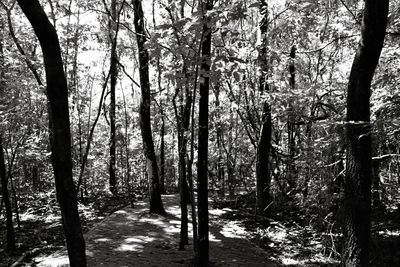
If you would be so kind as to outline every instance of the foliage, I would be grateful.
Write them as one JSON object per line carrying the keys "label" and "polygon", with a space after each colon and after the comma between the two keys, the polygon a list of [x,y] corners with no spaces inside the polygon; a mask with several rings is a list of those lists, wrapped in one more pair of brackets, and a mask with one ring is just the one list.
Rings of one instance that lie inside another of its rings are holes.
{"label": "foliage", "polygon": [[[271,189],[273,218],[285,225],[268,228],[263,225],[257,225],[259,232],[277,235],[277,231],[291,232],[300,231],[300,227],[288,226],[283,223],[299,217],[299,224],[306,229],[294,238],[296,243],[301,236],[311,234],[334,258],[340,255],[328,250],[339,243],[337,236],[328,242],[327,232],[337,235],[340,231],[342,186],[346,145],[344,141],[345,95],[350,67],[359,37],[359,16],[362,10],[362,1],[316,0],[268,1],[268,77],[269,93],[262,97],[259,91],[259,68],[257,59],[260,46],[260,1],[217,1],[211,15],[213,28],[210,102],[209,175],[212,196],[222,205],[236,201],[237,206],[252,214],[255,185],[255,158],[260,131],[262,104],[265,96],[271,107],[273,125],[270,168],[272,179]],[[101,208],[107,209],[108,201],[109,100],[99,107],[102,86],[107,84],[110,44],[108,11],[97,1],[56,0],[41,2],[60,35],[65,70],[69,84],[69,100],[73,147],[74,179],[78,177],[83,154],[96,113],[101,108],[101,117],[95,130],[79,200],[87,205],[97,199]],[[27,63],[28,59],[44,81],[42,57],[36,40],[20,10],[16,5],[11,12],[12,26],[25,55],[18,51],[7,24],[4,35],[4,56],[5,93],[0,100],[0,121],[7,161],[21,215],[45,217],[54,212],[53,207],[54,195],[46,199],[46,194],[51,194],[54,185],[49,153],[47,103],[43,85],[39,85]],[[199,66],[204,59],[199,55],[204,21],[196,1],[154,0],[143,1],[148,41],[146,45],[150,55],[150,78],[152,97],[152,128],[155,147],[159,155],[161,124],[165,119],[166,167],[166,187],[168,192],[176,192],[178,183],[178,148],[177,121],[173,103],[175,99],[178,108],[183,107],[188,93],[198,102]],[[388,29],[385,46],[373,81],[371,102],[374,148],[374,157],[389,155],[380,161],[378,191],[387,214],[397,211],[400,194],[398,187],[400,171],[400,90],[398,37],[400,1],[391,1]],[[118,191],[124,196],[139,196],[147,194],[148,186],[141,142],[138,110],[140,95],[136,38],[133,25],[133,8],[128,1],[117,1],[121,9],[117,51],[119,59],[119,68],[116,106]],[[191,131],[184,133],[197,150],[197,131],[198,109],[195,103],[193,117],[193,137]],[[22,218],[22,234],[38,231],[40,221],[27,223]],[[295,67],[295,87],[290,84],[290,66]],[[250,193],[246,203],[238,201],[243,193]],[[6,22],[6,11],[0,8],[0,15]],[[378,246],[383,238],[376,229]],[[296,48],[295,57],[290,56],[292,46]],[[25,243],[27,237],[20,234],[21,243]],[[13,1],[3,1],[8,8]],[[109,98],[107,86],[104,100]],[[264,235],[257,238],[266,243]],[[194,152],[193,165],[198,161]],[[294,147],[289,143],[292,136]]]}

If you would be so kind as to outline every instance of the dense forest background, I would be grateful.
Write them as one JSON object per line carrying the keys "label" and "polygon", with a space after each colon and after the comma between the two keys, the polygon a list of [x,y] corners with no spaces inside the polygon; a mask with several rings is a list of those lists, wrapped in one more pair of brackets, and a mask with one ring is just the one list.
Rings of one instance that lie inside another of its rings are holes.
{"label": "dense forest background", "polygon": [[[230,219],[241,220],[252,234],[253,241],[271,252],[276,262],[285,263],[284,258],[300,261],[299,266],[305,266],[310,259],[318,258],[326,264],[338,264],[341,258],[350,258],[342,233],[346,228],[348,206],[344,205],[347,161],[349,151],[348,126],[364,120],[345,118],[349,107],[349,76],[361,36],[368,48],[369,34],[379,30],[368,31],[368,18],[378,25],[375,15],[381,10],[368,1],[345,0],[247,1],[209,1],[165,0],[139,1],[112,0],[108,1],[51,0],[39,2],[57,33],[67,88],[70,130],[73,188],[63,196],[56,192],[59,200],[75,190],[84,231],[105,214],[142,198],[150,197],[152,213],[164,213],[159,194],[180,192],[183,217],[196,218],[195,194],[198,198],[198,234],[205,237],[208,223],[207,196],[211,206],[241,210]],[[49,88],[49,71],[43,63],[43,45],[33,24],[23,7],[27,1],[0,0],[0,123],[2,194],[0,210],[1,254],[12,260],[35,248],[48,254],[63,244],[60,215],[57,205],[54,172],[55,125]],[[372,247],[370,259],[372,265],[397,266],[400,260],[397,249],[399,232],[400,134],[400,81],[399,74],[400,0],[374,4],[384,6],[389,3],[387,16],[381,16],[385,40],[376,69],[369,98],[369,85],[359,96],[367,95],[368,130],[359,135],[359,139],[366,135],[371,139],[369,164],[371,180],[368,190],[372,201]],[[203,239],[199,238],[199,255],[208,255]],[[179,240],[181,248],[187,244],[187,232]],[[44,225],[50,234],[46,236],[38,230]],[[8,247],[12,238],[17,240],[13,247]],[[13,238],[9,233],[11,225],[15,229]],[[356,176],[362,180],[369,174]]]}

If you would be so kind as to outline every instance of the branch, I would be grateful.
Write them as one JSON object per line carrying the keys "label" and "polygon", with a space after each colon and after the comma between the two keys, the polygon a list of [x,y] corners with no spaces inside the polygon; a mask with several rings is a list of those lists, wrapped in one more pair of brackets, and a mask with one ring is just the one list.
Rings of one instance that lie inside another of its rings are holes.
{"label": "branch", "polygon": [[14,30],[11,17],[11,13],[15,5],[16,1],[12,1],[10,8],[8,8],[1,0],[0,3],[2,7],[6,12],[9,29],[9,33],[19,52],[23,57],[26,64],[28,68],[32,73],[36,80],[39,86],[43,86],[43,83],[37,70],[33,63],[29,59],[26,54],[17,37]]}
{"label": "branch", "polygon": [[396,157],[400,157],[400,154],[384,154],[386,155],[375,156],[377,157],[372,157],[372,160],[375,161],[381,161],[389,158]]}
{"label": "branch", "polygon": [[352,16],[356,22],[357,24],[361,25],[361,23],[357,17],[354,13],[355,12],[352,12],[348,6],[344,1],[345,0],[340,0],[340,1],[343,5],[348,11]]}
{"label": "branch", "polygon": [[141,87],[139,83],[134,80],[132,76],[127,73],[126,70],[125,66],[117,59],[118,66],[119,65],[122,69],[122,70],[124,73],[132,82],[133,83],[138,87],[140,88]]}
{"label": "branch", "polygon": [[352,37],[359,36],[359,34],[356,34],[352,35],[340,36],[335,38],[326,44],[319,48],[313,50],[305,51],[298,51],[295,53],[302,54],[310,54],[322,51],[323,50],[327,47],[333,43],[342,39],[350,38]]}

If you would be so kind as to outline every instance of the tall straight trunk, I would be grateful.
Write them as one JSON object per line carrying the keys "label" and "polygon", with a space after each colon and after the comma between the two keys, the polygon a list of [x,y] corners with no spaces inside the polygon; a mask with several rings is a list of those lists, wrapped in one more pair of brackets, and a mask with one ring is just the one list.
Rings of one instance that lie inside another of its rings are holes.
{"label": "tall straight trunk", "polygon": [[140,117],[140,122],[144,151],[146,159],[146,163],[148,178],[151,182],[150,189],[150,212],[161,214],[165,213],[161,197],[158,169],[151,129],[150,104],[150,93],[149,70],[149,55],[145,45],[147,37],[144,25],[145,21],[142,6],[142,0],[133,0],[132,2],[134,9],[134,24],[136,33],[139,56],[139,70],[141,90]]}
{"label": "tall straight trunk", "polygon": [[[189,184],[191,200],[191,214],[193,231],[193,249],[196,254],[198,250],[198,229],[197,216],[195,199],[193,171],[194,150],[195,138],[195,117],[194,119],[197,88],[197,80],[199,72],[199,66],[200,65],[196,64],[195,69],[194,83],[192,103],[190,118],[191,123],[190,132],[191,139],[190,140],[190,156],[188,157],[187,174]],[[199,44],[197,56],[201,55],[200,54],[202,45],[202,40]]]}
{"label": "tall straight trunk", "polygon": [[111,10],[110,8],[111,15],[109,29],[111,33],[110,35],[111,39],[111,48],[110,71],[110,122],[110,152],[109,175],[109,188],[113,195],[117,195],[117,180],[115,171],[116,169],[116,114],[115,95],[118,73],[117,41],[117,32],[115,23],[117,23],[117,5],[116,0],[111,0]]}
{"label": "tall straight trunk", "polygon": [[[262,121],[261,130],[257,146],[256,167],[257,197],[256,201],[257,213],[264,216],[268,216],[270,212],[270,188],[271,180],[269,170],[269,158],[271,142],[271,129],[272,131],[271,112],[267,98],[263,100]],[[269,92],[269,87],[267,83],[268,69],[268,37],[267,33],[268,29],[268,4],[265,0],[261,0],[260,11],[262,18],[260,25],[261,36],[262,40],[261,46],[259,52],[260,76],[260,94],[263,95]]]}
{"label": "tall straight trunk", "polygon": [[188,199],[187,201],[188,189],[185,185],[187,184],[186,179],[186,151],[187,141],[184,133],[181,128],[178,139],[179,161],[179,186],[180,198],[181,216],[180,239],[179,249],[184,250],[184,246],[188,244],[188,211],[187,207]]}
{"label": "tall straight trunk", "polygon": [[[188,135],[190,123],[190,118],[192,105],[192,101],[193,97],[189,89],[188,81],[188,77],[184,77],[186,78],[185,85],[185,103],[183,106],[184,97],[183,95],[184,93],[178,89],[176,93],[180,95],[180,106],[178,110],[175,99],[174,100],[174,108],[178,126],[178,145],[179,167],[179,184],[180,200],[181,214],[180,249],[184,249],[184,245],[188,245],[188,212],[187,205],[190,201],[191,197],[188,183],[189,161],[187,158],[187,151]],[[184,64],[182,72],[187,74],[187,69],[185,63]]]}
{"label": "tall straight trunk", "polygon": [[160,149],[160,192],[161,194],[165,194],[166,193],[165,184],[165,121],[164,114],[162,114],[162,120],[161,131],[160,136],[161,134]]}
{"label": "tall straight trunk", "polygon": [[55,178],[57,197],[60,207],[70,263],[71,266],[86,266],[85,242],[83,237],[77,205],[77,198],[72,175],[71,142],[68,102],[68,96],[67,83],[63,69],[63,65],[58,37],[55,29],[48,19],[38,0],[18,0],[19,5],[31,24],[39,40],[42,49],[46,74],[47,90],[47,95],[50,106],[52,120],[51,127],[52,133],[50,142],[52,154],[51,157]]}
{"label": "tall straight trunk", "polygon": [[[3,148],[2,145],[3,138],[1,134],[0,137],[0,175],[2,190],[2,200],[4,204],[6,211],[6,219],[7,251],[12,254],[15,249],[15,235],[14,231],[13,220],[12,209],[10,199],[8,188],[8,181],[6,173],[6,168]],[[1,90],[3,89],[2,87]]]}
{"label": "tall straight trunk", "polygon": [[213,7],[213,0],[206,0],[201,2],[201,7],[203,10],[203,24],[202,57],[200,81],[199,93],[200,91],[199,108],[199,122],[198,145],[198,161],[197,165],[198,181],[198,248],[197,255],[200,266],[207,266],[209,259],[209,228],[208,199],[208,138],[209,134],[208,123],[209,112],[208,107],[209,103],[210,71],[211,40],[212,36],[212,29],[209,15],[206,11],[211,11]]}
{"label": "tall straight trunk", "polygon": [[[294,100],[290,96],[289,103],[289,109],[287,125],[288,141],[288,148],[289,156],[287,166],[287,174],[289,186],[289,191],[296,189],[296,172],[294,159],[296,151],[296,145],[295,140],[296,132],[295,117],[295,113],[292,101]],[[295,81],[296,70],[295,65],[296,47],[292,45],[290,53],[289,72],[290,77],[289,80],[289,85],[291,90],[295,89],[296,79]]]}
{"label": "tall straight trunk", "polygon": [[384,42],[389,4],[388,0],[377,1],[371,0],[366,0],[361,27],[361,37],[352,66],[347,91],[347,101],[346,134],[347,144],[346,169],[344,188],[344,243],[342,257],[342,266],[370,266],[370,260],[369,256],[370,248],[371,206],[371,180],[372,176],[371,147],[370,102],[371,84]]}
{"label": "tall straight trunk", "polygon": [[[160,191],[161,195],[166,193],[165,182],[165,115],[164,110],[163,103],[164,102],[160,101],[160,110],[162,123],[161,128],[160,135],[161,139],[160,144]],[[157,58],[157,67],[158,73],[157,77],[158,89],[161,93],[162,89],[162,70],[160,62],[160,58]],[[155,15],[153,11],[153,22],[155,22]],[[153,9],[154,7],[154,3],[155,5],[154,0],[153,1]]]}
{"label": "tall straight trunk", "polygon": [[225,194],[225,186],[224,179],[225,173],[223,161],[223,127],[222,129],[223,125],[221,122],[220,101],[220,88],[219,84],[216,84],[214,88],[216,116],[216,143],[218,153],[217,164],[218,189],[218,194],[223,197]]}
{"label": "tall straight trunk", "polygon": [[[188,244],[188,208],[187,210],[188,199],[190,199],[189,190],[187,183],[187,167],[186,163],[187,143],[188,142],[186,134],[186,130],[188,130],[190,120],[190,116],[191,100],[184,105],[182,104],[183,100],[183,93],[178,87],[175,94],[173,100],[173,104],[176,118],[177,122],[178,144],[178,158],[179,180],[178,184],[180,196],[181,221],[180,234],[180,242],[179,246],[181,250],[185,248],[183,247]],[[179,94],[180,96],[180,102],[179,109],[177,104],[176,99]],[[191,96],[186,95],[187,99],[191,99]],[[188,106],[189,108],[187,113],[186,111]]]}

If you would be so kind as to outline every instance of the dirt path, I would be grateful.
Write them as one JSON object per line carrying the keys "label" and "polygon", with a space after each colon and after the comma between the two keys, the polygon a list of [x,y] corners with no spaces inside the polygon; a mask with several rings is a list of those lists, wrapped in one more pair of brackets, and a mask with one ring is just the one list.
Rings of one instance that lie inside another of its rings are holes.
{"label": "dirt path", "polygon": [[[168,214],[165,217],[148,213],[148,204],[144,202],[136,203],[135,209],[125,208],[115,212],[98,224],[86,234],[88,266],[188,266],[193,266],[192,262],[193,258],[192,239],[185,251],[179,251],[178,246],[180,226],[180,212],[177,195],[167,195],[162,197]],[[219,215],[225,210],[210,210],[211,225],[210,230],[210,255],[212,266],[276,266],[265,260],[266,255],[261,249],[256,247],[248,241],[242,228],[234,223],[219,219]],[[68,261],[65,250],[44,258],[36,258],[36,266],[68,266]]]}

